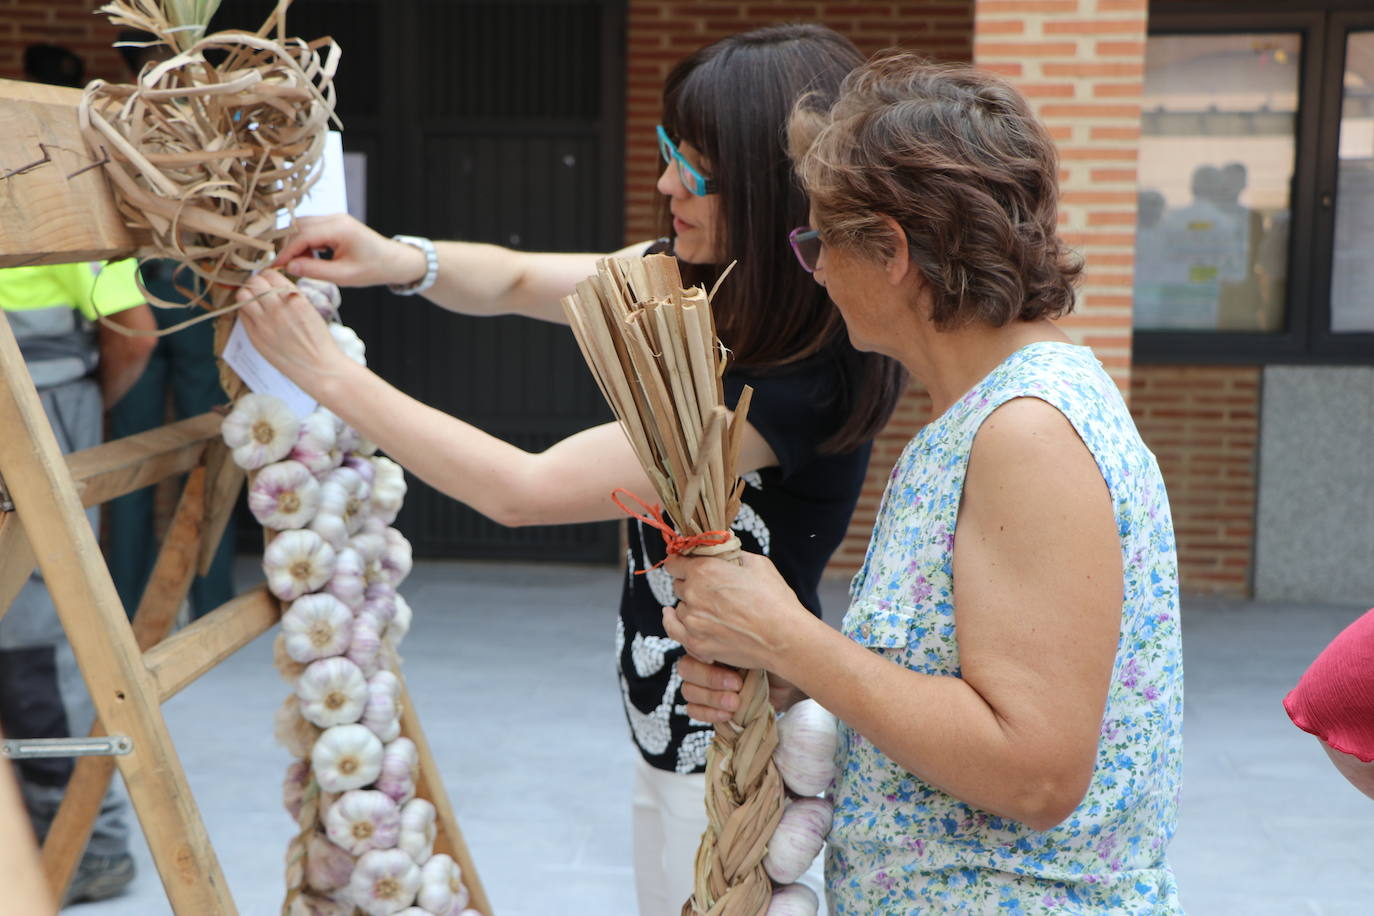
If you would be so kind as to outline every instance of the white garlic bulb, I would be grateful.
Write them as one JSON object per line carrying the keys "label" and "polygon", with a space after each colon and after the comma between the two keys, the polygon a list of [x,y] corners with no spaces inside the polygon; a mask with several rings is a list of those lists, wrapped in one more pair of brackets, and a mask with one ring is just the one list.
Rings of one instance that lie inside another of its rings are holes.
{"label": "white garlic bulb", "polygon": [[384,743],[392,741],[398,737],[400,729],[399,717],[401,712],[400,695],[401,684],[398,677],[390,670],[380,670],[368,680],[368,700],[362,715],[361,723],[373,730]]}
{"label": "white garlic bulb", "polygon": [[322,892],[328,892],[344,887],[348,884],[355,864],[353,858],[343,849],[318,833],[312,835],[306,845],[305,883],[308,888]]}
{"label": "white garlic bulb", "polygon": [[831,802],[823,798],[804,797],[792,800],[785,806],[780,820],[768,844],[763,864],[768,875],[779,884],[785,885],[795,882],[805,873],[822,849],[832,824],[833,807]]}
{"label": "white garlic bulb", "polygon": [[330,471],[322,480],[319,513],[340,517],[343,520],[350,535],[358,531],[362,525],[367,513],[370,488],[361,475],[348,467],[340,467]]}
{"label": "white garlic bulb", "polygon": [[388,458],[381,456],[371,458],[374,468],[374,475],[370,499],[372,516],[389,525],[394,521],[402,506],[407,487],[403,470],[400,465]]}
{"label": "white garlic bulb", "polygon": [[284,460],[264,467],[258,472],[249,489],[248,506],[256,520],[264,527],[279,531],[303,528],[310,522],[318,509],[320,498],[320,485],[310,470],[302,463],[292,460]]}
{"label": "white garlic bulb", "polygon": [[351,640],[346,657],[351,661],[369,678],[378,672],[381,661],[382,631],[387,626],[374,615],[363,610],[354,620]]}
{"label": "white garlic bulb", "polygon": [[335,552],[318,534],[308,530],[281,531],[264,550],[263,563],[270,591],[282,601],[292,601],[304,594],[317,590],[327,581],[333,572]]}
{"label": "white garlic bulb", "polygon": [[834,716],[814,700],[806,699],[794,705],[778,719],[777,726],[779,743],[773,754],[773,759],[785,784],[794,793],[801,796],[814,796],[826,791],[836,775],[835,759],[838,745],[838,725]]}
{"label": "white garlic bulb", "polygon": [[461,869],[451,857],[445,854],[437,854],[430,857],[421,868],[421,882],[416,901],[419,906],[432,913],[448,914],[466,905],[467,892],[461,881]]}
{"label": "white garlic bulb", "polygon": [[282,790],[283,805],[293,821],[297,820],[303,803],[304,794],[310,778],[310,771],[308,762],[302,759],[293,761],[287,768],[283,781]]}
{"label": "white garlic bulb", "polygon": [[392,587],[384,583],[377,583],[366,588],[365,599],[358,614],[371,614],[384,624],[389,623],[395,615],[398,595]]}
{"label": "white garlic bulb", "polygon": [[388,580],[393,587],[398,587],[411,571],[413,564],[411,543],[395,528],[387,528],[384,535],[385,547],[379,559],[380,566],[387,576]]}
{"label": "white garlic bulb", "polygon": [[364,576],[364,561],[354,548],[345,546],[336,553],[334,572],[324,588],[325,592],[337,598],[352,610],[357,611],[362,608],[365,596],[366,584]]}
{"label": "white garlic bulb", "polygon": [[385,630],[383,634],[383,640],[391,649],[395,650],[408,632],[412,623],[413,613],[411,607],[402,596],[397,595],[394,602],[395,613]]}
{"label": "white garlic bulb", "polygon": [[765,916],[816,916],[819,910],[819,900],[815,892],[805,885],[799,884],[790,884],[777,888],[774,892]]}
{"label": "white garlic bulb", "polygon": [[418,751],[416,746],[410,738],[400,737],[385,745],[381,769],[376,781],[377,789],[384,792],[399,804],[404,804],[414,797],[419,770]]}
{"label": "white garlic bulb", "polygon": [[275,717],[274,734],[279,743],[294,757],[303,758],[309,755],[311,748],[322,730],[301,716],[299,697],[295,693],[288,695],[278,710]]}
{"label": "white garlic bulb", "polygon": [[332,336],[339,347],[349,359],[360,365],[366,365],[364,343],[352,329],[344,325],[336,323],[331,323],[327,326]]}
{"label": "white garlic bulb", "polygon": [[355,905],[371,916],[390,916],[412,905],[420,885],[421,875],[419,866],[399,849],[376,849],[365,853],[358,861],[349,884],[349,895]]}
{"label": "white garlic bulb", "polygon": [[356,857],[372,849],[390,848],[396,845],[400,830],[400,810],[390,797],[377,790],[359,789],[346,792],[324,813],[323,822],[329,840]]}
{"label": "white garlic bulb", "polygon": [[367,700],[367,682],[363,672],[356,664],[344,657],[331,657],[312,662],[302,674],[297,684],[296,692],[300,699],[301,714],[309,721],[323,728],[357,722],[361,716]]}
{"label": "white garlic bulb", "polygon": [[302,596],[292,603],[281,619],[282,631],[285,635],[284,649],[293,660],[305,663],[342,654],[349,646],[353,628],[353,615],[349,608],[333,595],[322,592]]}
{"label": "white garlic bulb", "polygon": [[249,393],[242,396],[222,422],[221,435],[232,451],[234,461],[242,468],[253,470],[284,458],[289,454],[297,438],[299,421],[283,400],[268,394]]}
{"label": "white garlic bulb", "polygon": [[316,742],[311,754],[312,769],[322,790],[326,792],[340,792],[363,787],[373,782],[380,772],[383,752],[383,745],[370,730],[358,724],[336,725],[325,730]]}
{"label": "white garlic bulb", "polygon": [[375,475],[375,469],[371,459],[354,453],[346,456],[342,465],[358,474],[368,486],[370,494]]}
{"label": "white garlic bulb", "polygon": [[295,660],[285,651],[285,633],[279,631],[273,642],[273,659],[276,669],[284,681],[293,687],[304,670],[305,664]]}
{"label": "white garlic bulb", "polygon": [[290,458],[303,464],[315,475],[322,475],[339,466],[343,459],[343,454],[337,445],[337,429],[333,415],[317,410],[301,420],[297,439],[290,454]]}
{"label": "white garlic bulb", "polygon": [[417,863],[427,862],[433,852],[433,846],[437,836],[436,811],[434,805],[425,799],[414,798],[402,805],[400,834],[397,845]]}
{"label": "white garlic bulb", "polygon": [[295,281],[296,288],[327,321],[331,320],[337,312],[341,304],[341,296],[338,286],[330,282],[306,277],[302,277]]}

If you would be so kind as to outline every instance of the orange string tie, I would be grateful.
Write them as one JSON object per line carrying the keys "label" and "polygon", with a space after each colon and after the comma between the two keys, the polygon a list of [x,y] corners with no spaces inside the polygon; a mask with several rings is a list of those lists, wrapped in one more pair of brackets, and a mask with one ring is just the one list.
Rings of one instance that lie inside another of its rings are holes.
{"label": "orange string tie", "polygon": [[[716,530],[693,535],[682,535],[665,521],[661,505],[656,504],[650,505],[626,488],[617,488],[611,495],[612,501],[629,516],[660,531],[665,541],[666,557],[647,569],[635,571],[640,576],[663,565],[669,556],[681,555],[697,547],[716,546],[727,543],[732,536],[730,531]],[[625,505],[620,498],[622,494],[639,505],[645,512],[637,512]]]}

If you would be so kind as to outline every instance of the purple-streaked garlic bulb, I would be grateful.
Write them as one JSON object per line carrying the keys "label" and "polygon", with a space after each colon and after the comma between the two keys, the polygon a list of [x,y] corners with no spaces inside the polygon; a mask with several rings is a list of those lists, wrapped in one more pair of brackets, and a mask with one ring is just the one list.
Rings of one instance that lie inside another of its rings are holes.
{"label": "purple-streaked garlic bulb", "polygon": [[283,615],[281,622],[282,631],[285,635],[284,649],[292,659],[304,663],[343,654],[349,648],[353,627],[353,614],[345,604],[331,594],[321,592],[302,596],[294,601]]}
{"label": "purple-streaked garlic bulb", "polygon": [[360,554],[351,547],[346,546],[337,552],[333,574],[324,587],[324,591],[340,600],[353,611],[359,610],[363,605],[367,585],[364,577],[365,567],[364,561]]}
{"label": "purple-streaked garlic bulb", "polygon": [[419,768],[418,751],[416,746],[410,738],[400,737],[385,745],[380,773],[376,781],[376,787],[387,794],[401,806],[415,797]]}
{"label": "purple-streaked garlic bulb", "polygon": [[400,831],[400,810],[391,798],[380,791],[365,789],[347,791],[324,813],[323,822],[328,840],[354,856],[359,856],[370,850],[390,848],[396,845]]}
{"label": "purple-streaked garlic bulb", "polygon": [[305,883],[307,887],[313,890],[327,893],[347,886],[355,864],[353,857],[346,851],[320,834],[313,834],[307,842],[306,850]]}
{"label": "purple-streaked garlic bulb", "polygon": [[316,779],[323,791],[335,793],[361,788],[375,781],[380,772],[383,752],[383,745],[370,730],[358,724],[337,725],[325,730],[311,751],[311,764]]}
{"label": "purple-streaked garlic bulb", "polygon": [[254,470],[285,458],[290,452],[297,438],[299,421],[284,401],[272,395],[249,393],[239,399],[222,423],[221,435],[231,450],[235,463],[248,470]]}
{"label": "purple-streaked garlic bulb", "polygon": [[297,439],[290,454],[290,458],[304,465],[315,475],[323,475],[339,466],[343,460],[343,455],[337,444],[337,428],[334,415],[317,410],[301,420]]}
{"label": "purple-streaked garlic bulb", "polygon": [[400,698],[401,685],[398,677],[390,670],[379,670],[368,680],[368,700],[362,715],[361,723],[373,730],[384,743],[391,742],[399,736],[401,707]]}
{"label": "purple-streaked garlic bulb", "polygon": [[314,518],[320,502],[320,485],[308,467],[298,461],[285,460],[262,467],[249,487],[248,506],[255,518],[263,527],[279,531],[303,528]]}
{"label": "purple-streaked garlic bulb", "polygon": [[349,883],[349,896],[355,905],[371,916],[390,916],[411,905],[420,886],[421,874],[419,866],[405,853],[398,849],[379,849],[367,852],[358,861]]}
{"label": "purple-streaked garlic bulb", "polygon": [[264,550],[263,565],[267,577],[269,590],[282,601],[293,601],[300,596],[318,590],[333,574],[335,551],[317,534],[308,530],[281,531]]}
{"label": "purple-streaked garlic bulb", "polygon": [[344,657],[332,657],[312,662],[301,675],[296,688],[302,716],[322,728],[358,722],[366,703],[368,695],[366,677],[356,664]]}
{"label": "purple-streaked garlic bulb", "polygon": [[437,836],[436,811],[434,805],[425,799],[413,798],[401,807],[401,825],[398,847],[409,855],[417,864],[427,861],[433,853],[433,846]]}

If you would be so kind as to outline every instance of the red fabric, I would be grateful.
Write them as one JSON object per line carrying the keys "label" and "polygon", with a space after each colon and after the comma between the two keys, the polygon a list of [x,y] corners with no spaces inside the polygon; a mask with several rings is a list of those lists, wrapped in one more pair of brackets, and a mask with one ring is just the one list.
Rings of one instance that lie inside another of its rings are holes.
{"label": "red fabric", "polygon": [[1318,737],[1338,751],[1352,755],[1367,763],[1374,762],[1374,610],[1370,610],[1338,635],[1322,652],[1302,676],[1297,686],[1284,700],[1284,708],[1297,727]]}

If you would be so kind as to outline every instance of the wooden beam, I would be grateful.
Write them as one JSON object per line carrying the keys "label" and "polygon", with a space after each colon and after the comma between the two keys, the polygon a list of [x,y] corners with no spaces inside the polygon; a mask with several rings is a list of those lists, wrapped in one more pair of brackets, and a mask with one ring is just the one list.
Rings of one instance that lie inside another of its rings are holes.
{"label": "wooden beam", "polygon": [[417,749],[419,768],[416,789],[418,796],[427,799],[435,806],[438,831],[434,850],[449,854],[459,866],[471,898],[470,906],[486,916],[492,916],[493,910],[480,879],[474,860],[462,834],[414,704],[399,670],[397,674],[401,684],[401,733],[413,741]]}
{"label": "wooden beam", "polygon": [[218,438],[222,418],[218,413],[211,412],[70,454],[65,460],[76,484],[79,497],[84,506],[97,505],[187,471],[201,462],[208,442]]}
{"label": "wooden beam", "polygon": [[198,566],[198,575],[207,575],[229,521],[238,502],[238,496],[246,476],[244,471],[233,461],[231,452],[222,439],[217,436],[208,443],[204,459],[207,472],[207,483],[205,497],[207,505],[205,526]]}
{"label": "wooden beam", "polygon": [[161,701],[166,701],[230,655],[272,627],[280,618],[281,610],[277,599],[262,585],[235,598],[161,642],[144,655],[145,664],[156,683]]}
{"label": "wooden beam", "polygon": [[174,912],[227,916],[237,912],[160,710],[157,685],[145,667],[115,588],[7,320],[0,317],[0,456],[0,468],[44,574],[44,578],[99,717],[109,732],[130,737],[134,751],[116,759]]}
{"label": "wooden beam", "polygon": [[0,133],[0,177],[0,202],[0,267],[115,259],[132,255],[139,243],[120,217],[104,168],[87,168],[96,160],[89,154],[78,124],[78,111],[82,90],[0,79],[0,122],[6,126]]}
{"label": "wooden beam", "polygon": [[[145,650],[161,641],[171,630],[194,578],[205,514],[205,469],[197,466],[189,475],[132,623],[133,635],[140,650]],[[77,761],[57,814],[43,844],[42,855],[50,886],[56,899],[63,899],[89,838],[115,767],[111,757],[86,757]],[[98,721],[92,728],[92,735],[105,734],[103,726]]]}

